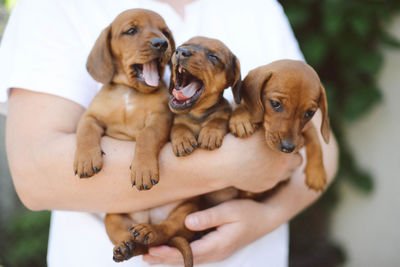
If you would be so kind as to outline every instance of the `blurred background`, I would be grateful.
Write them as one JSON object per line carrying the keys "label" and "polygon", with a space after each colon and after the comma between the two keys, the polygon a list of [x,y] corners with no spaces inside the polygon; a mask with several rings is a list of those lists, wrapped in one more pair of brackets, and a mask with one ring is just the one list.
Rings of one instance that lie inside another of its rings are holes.
{"label": "blurred background", "polygon": [[[340,169],[334,183],[319,201],[291,221],[290,266],[311,266],[386,267],[399,266],[400,256],[398,245],[400,241],[400,209],[396,208],[400,201],[397,185],[400,187],[400,103],[400,41],[400,0],[361,0],[357,1],[337,0],[280,0],[289,19],[307,62],[317,70],[325,86],[329,101],[329,111],[333,130],[340,143]],[[4,147],[6,104],[0,102],[0,266],[45,266],[47,241],[50,212],[29,212],[20,203],[15,193],[8,168]],[[15,1],[0,0],[0,39],[10,11]]]}

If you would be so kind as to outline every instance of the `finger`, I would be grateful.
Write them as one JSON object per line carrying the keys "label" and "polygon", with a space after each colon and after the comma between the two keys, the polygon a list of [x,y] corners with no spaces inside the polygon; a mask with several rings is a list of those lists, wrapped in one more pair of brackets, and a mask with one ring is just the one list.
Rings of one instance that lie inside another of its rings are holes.
{"label": "finger", "polygon": [[163,245],[165,246],[158,246],[149,248],[148,254],[151,256],[163,257],[167,258],[180,259],[183,257],[177,248],[167,246]]}
{"label": "finger", "polygon": [[191,244],[194,260],[197,263],[201,263],[209,261],[218,261],[223,260],[227,256],[231,254],[231,248],[234,247],[234,241],[237,237],[237,233],[232,233],[232,230],[239,231],[235,225],[235,223],[232,224],[224,225],[211,232],[204,236],[200,239],[193,242]]}
{"label": "finger", "polygon": [[232,209],[232,201],[230,202],[226,202],[205,210],[199,211],[188,215],[185,220],[185,224],[188,229],[195,231],[199,231],[207,229],[231,222],[236,221],[235,213]]}
{"label": "finger", "polygon": [[147,254],[145,255],[143,255],[143,260],[149,264],[152,265],[158,264],[177,265],[183,265],[183,259],[173,259],[164,257],[154,256]]}
{"label": "finger", "polygon": [[219,240],[218,237],[220,238],[220,231],[219,233],[218,229],[207,234],[200,239],[193,241],[191,244],[192,251],[194,259],[198,260],[204,258],[210,257],[212,254],[217,252],[217,244],[221,243],[222,240]]}

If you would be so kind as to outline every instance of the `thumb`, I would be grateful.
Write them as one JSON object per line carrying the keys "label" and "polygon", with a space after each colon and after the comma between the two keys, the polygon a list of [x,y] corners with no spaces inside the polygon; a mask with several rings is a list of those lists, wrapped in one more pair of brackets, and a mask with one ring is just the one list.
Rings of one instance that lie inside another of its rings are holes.
{"label": "thumb", "polygon": [[231,200],[230,202],[226,202],[210,208],[205,210],[199,211],[188,215],[185,220],[185,224],[188,229],[195,231],[200,231],[218,226],[235,221],[234,217],[234,213],[232,209],[232,205],[230,205]]}

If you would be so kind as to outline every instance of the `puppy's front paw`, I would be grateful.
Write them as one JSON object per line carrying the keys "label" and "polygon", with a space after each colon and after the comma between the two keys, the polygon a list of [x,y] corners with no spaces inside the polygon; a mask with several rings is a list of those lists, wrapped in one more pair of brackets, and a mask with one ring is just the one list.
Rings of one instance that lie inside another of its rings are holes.
{"label": "puppy's front paw", "polygon": [[183,156],[189,155],[190,154],[197,148],[198,144],[196,139],[194,135],[191,131],[185,130],[187,131],[182,131],[178,133],[173,133],[175,134],[171,137],[171,141],[174,154],[178,157]]}
{"label": "puppy's front paw", "polygon": [[200,132],[198,139],[199,146],[204,149],[213,150],[222,146],[223,139],[226,133],[224,130],[218,128],[214,128],[204,127]]}
{"label": "puppy's front paw", "polygon": [[87,178],[92,176],[101,170],[103,166],[103,156],[104,152],[102,151],[100,147],[97,147],[86,150],[78,149],[75,153],[74,164],[73,168],[76,176],[77,174],[81,178]]}
{"label": "puppy's front paw", "polygon": [[151,246],[160,244],[165,242],[168,240],[162,232],[159,226],[146,223],[141,223],[143,224],[139,224],[132,226],[129,230],[129,231],[134,241],[141,244],[148,246]]}
{"label": "puppy's front paw", "polygon": [[139,190],[148,190],[150,189],[159,182],[159,173],[158,164],[157,160],[145,159],[139,160],[135,158],[131,166],[131,181],[132,187],[135,186]]}
{"label": "puppy's front paw", "polygon": [[318,167],[314,166],[314,167],[306,165],[305,169],[306,179],[306,183],[309,188],[312,189],[316,191],[322,191],[325,187],[327,180],[327,176],[324,168],[322,167]]}
{"label": "puppy's front paw", "polygon": [[244,138],[251,136],[257,129],[258,125],[251,122],[251,115],[245,110],[241,108],[237,108],[233,113],[230,118],[229,123],[229,127],[230,131],[234,136]]}

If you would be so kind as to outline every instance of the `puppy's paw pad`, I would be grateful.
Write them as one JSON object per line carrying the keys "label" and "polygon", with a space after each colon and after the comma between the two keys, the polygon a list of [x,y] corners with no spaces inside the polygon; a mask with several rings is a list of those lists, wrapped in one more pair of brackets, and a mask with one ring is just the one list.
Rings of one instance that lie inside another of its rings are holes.
{"label": "puppy's paw pad", "polygon": [[204,127],[200,132],[198,140],[199,146],[204,149],[209,150],[213,150],[218,148],[221,147],[225,133],[223,130],[219,129],[210,128]]}
{"label": "puppy's paw pad", "polygon": [[307,186],[315,191],[323,191],[325,187],[326,183],[326,179],[321,178],[319,179],[307,179],[306,182]]}
{"label": "puppy's paw pad", "polygon": [[250,122],[251,121],[246,119],[240,118],[231,118],[229,124],[229,128],[232,134],[237,137],[244,138],[251,136],[257,129],[257,125]]}
{"label": "puppy's paw pad", "polygon": [[135,244],[131,241],[124,241],[114,247],[113,254],[113,260],[116,262],[121,262],[130,259],[134,254]]}
{"label": "puppy's paw pad", "polygon": [[81,178],[88,178],[99,172],[102,169],[103,165],[103,154],[100,148],[93,148],[95,149],[88,150],[82,151],[84,150],[77,150],[75,154],[73,170],[74,170],[75,175],[77,175]]}
{"label": "puppy's paw pad", "polygon": [[194,135],[190,132],[189,132],[184,135],[182,135],[178,137],[173,138],[171,141],[174,154],[178,157],[183,156],[189,155],[190,154],[197,148],[198,144],[196,139]]}
{"label": "puppy's paw pad", "polygon": [[153,186],[154,185],[158,184],[159,180],[159,172],[157,160],[156,162],[149,161],[145,162],[138,163],[140,162],[134,162],[131,166],[131,183],[132,187],[136,187],[139,191],[144,190],[150,190]]}
{"label": "puppy's paw pad", "polygon": [[148,245],[153,245],[158,239],[158,228],[154,225],[143,223],[145,224],[139,224],[132,226],[129,230],[130,233],[134,241],[141,244]]}
{"label": "puppy's paw pad", "polygon": [[306,185],[311,189],[317,191],[322,191],[325,187],[327,182],[327,178],[326,174],[324,170],[319,171],[315,169],[310,169],[306,167],[306,172],[305,170],[306,176]]}

